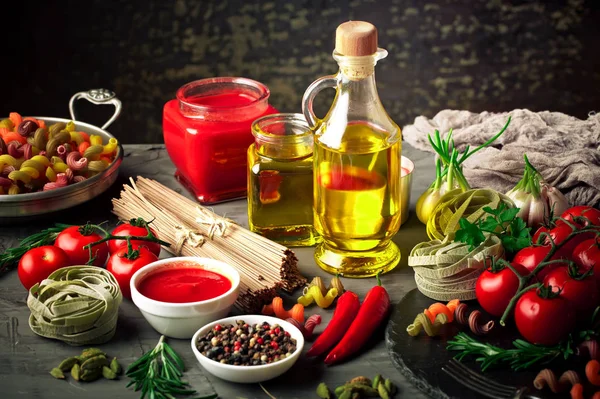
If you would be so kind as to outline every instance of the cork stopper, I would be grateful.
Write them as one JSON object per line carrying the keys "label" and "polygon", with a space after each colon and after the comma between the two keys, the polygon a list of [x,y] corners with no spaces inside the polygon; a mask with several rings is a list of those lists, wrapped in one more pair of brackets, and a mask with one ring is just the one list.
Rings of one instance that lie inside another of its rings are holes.
{"label": "cork stopper", "polygon": [[376,27],[370,23],[362,21],[350,21],[340,24],[336,31],[336,42],[335,51],[345,56],[366,56],[371,55],[377,52],[378,39]]}

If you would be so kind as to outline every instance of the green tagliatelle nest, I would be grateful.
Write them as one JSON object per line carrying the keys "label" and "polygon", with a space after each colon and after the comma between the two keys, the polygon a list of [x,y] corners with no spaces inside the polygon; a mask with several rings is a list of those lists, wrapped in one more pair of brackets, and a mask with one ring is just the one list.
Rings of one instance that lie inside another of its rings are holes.
{"label": "green tagliatelle nest", "polygon": [[31,312],[29,324],[33,332],[41,336],[60,340],[72,345],[86,345],[106,343],[115,335],[119,306],[122,301],[122,295],[117,282],[113,275],[104,269],[92,266],[72,266],[59,269],[52,273],[49,277],[30,289],[27,304]]}
{"label": "green tagliatelle nest", "polygon": [[475,285],[478,278],[492,257],[496,259],[503,257],[504,251],[501,241],[496,235],[486,235],[485,241],[471,251],[468,244],[460,242],[453,242],[449,238],[420,243],[413,248],[408,258],[408,265],[412,267],[415,273],[415,281],[419,290],[425,295],[435,300],[442,301],[449,301],[457,298],[462,301],[475,299]]}
{"label": "green tagliatelle nest", "polygon": [[427,223],[427,233],[430,239],[443,240],[447,237],[453,240],[455,232],[460,228],[459,222],[462,217],[473,223],[488,213],[482,208],[489,207],[495,210],[501,202],[506,204],[507,208],[514,208],[514,203],[508,196],[491,189],[473,189],[462,192],[459,188],[448,192],[441,198],[438,204],[433,211]]}

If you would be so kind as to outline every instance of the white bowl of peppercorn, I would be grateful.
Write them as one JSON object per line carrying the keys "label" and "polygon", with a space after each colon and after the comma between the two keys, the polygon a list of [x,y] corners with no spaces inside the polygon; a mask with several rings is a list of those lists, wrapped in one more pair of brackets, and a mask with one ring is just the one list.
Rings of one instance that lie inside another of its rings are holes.
{"label": "white bowl of peppercorn", "polygon": [[256,383],[269,380],[278,377],[290,369],[298,359],[303,349],[304,339],[300,330],[288,322],[277,318],[261,315],[242,315],[226,318],[207,324],[195,333],[191,342],[192,349],[201,366],[210,373],[224,380],[240,383]]}

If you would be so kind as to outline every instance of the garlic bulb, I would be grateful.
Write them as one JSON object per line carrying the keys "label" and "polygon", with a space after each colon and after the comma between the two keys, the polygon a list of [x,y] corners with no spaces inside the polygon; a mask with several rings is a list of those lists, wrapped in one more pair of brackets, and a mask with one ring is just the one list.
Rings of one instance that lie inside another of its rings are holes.
{"label": "garlic bulb", "polygon": [[525,154],[525,169],[523,178],[517,183],[515,187],[505,194],[512,199],[516,207],[520,209],[517,215],[524,220],[529,227],[536,228],[545,223],[546,219],[553,215],[560,215],[569,208],[569,203],[565,196],[556,188],[549,185],[543,181],[540,173],[530,164]]}

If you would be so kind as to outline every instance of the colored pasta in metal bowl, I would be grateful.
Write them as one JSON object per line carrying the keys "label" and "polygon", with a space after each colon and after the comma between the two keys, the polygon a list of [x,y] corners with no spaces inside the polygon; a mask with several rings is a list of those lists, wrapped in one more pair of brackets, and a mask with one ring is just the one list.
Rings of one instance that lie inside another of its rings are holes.
{"label": "colored pasta in metal bowl", "polygon": [[113,137],[108,138],[95,134],[89,134],[78,128],[76,122],[70,121],[47,124],[44,120],[31,117],[23,117],[14,111],[5,119],[0,120],[0,196],[12,195],[54,190],[82,182],[103,172],[116,160],[120,148],[117,139]]}

